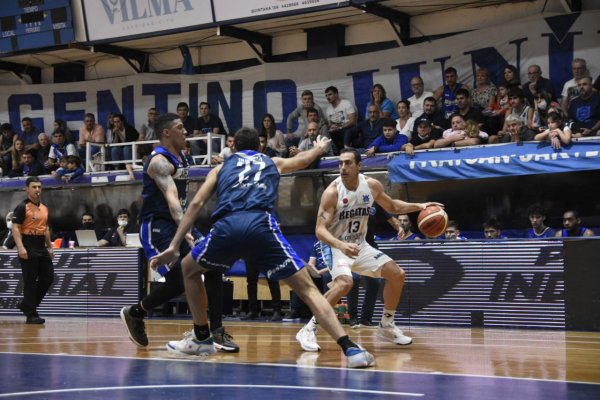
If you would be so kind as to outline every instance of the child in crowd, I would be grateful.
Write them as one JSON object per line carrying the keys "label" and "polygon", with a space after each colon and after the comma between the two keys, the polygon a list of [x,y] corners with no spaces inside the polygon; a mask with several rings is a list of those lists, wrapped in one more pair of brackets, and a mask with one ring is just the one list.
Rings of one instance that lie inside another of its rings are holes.
{"label": "child in crowd", "polygon": [[550,94],[545,91],[541,91],[536,93],[534,99],[534,109],[532,119],[531,127],[534,129],[540,129],[540,132],[544,130],[548,127],[547,118],[550,110],[559,106],[558,102],[552,102]]}
{"label": "child in crowd", "polygon": [[564,126],[564,122],[562,117],[559,113],[551,112],[547,118],[548,127],[545,131],[538,134],[534,137],[534,140],[543,141],[550,141],[553,148],[557,150],[561,148],[561,144],[566,145],[571,142],[572,133],[570,129]]}
{"label": "child in crowd", "polygon": [[69,156],[63,157],[59,160],[59,167],[56,171],[52,171],[52,175],[57,179],[59,179],[66,183],[70,182],[83,175],[84,171],[81,166],[81,162],[78,156],[73,155]]}

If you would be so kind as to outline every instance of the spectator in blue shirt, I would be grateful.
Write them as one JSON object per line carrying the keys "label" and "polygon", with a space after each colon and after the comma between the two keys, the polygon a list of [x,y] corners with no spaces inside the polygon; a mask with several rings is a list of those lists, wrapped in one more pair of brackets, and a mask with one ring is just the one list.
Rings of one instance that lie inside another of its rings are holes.
{"label": "spectator in blue shirt", "polygon": [[383,133],[382,126],[382,122],[380,118],[380,112],[377,105],[372,105],[368,107],[368,119],[359,123],[359,124],[352,128],[347,130],[344,135],[344,148],[353,148],[361,150],[369,148],[374,140]]}
{"label": "spectator in blue shirt", "polygon": [[399,151],[401,150],[402,146],[408,142],[407,136],[399,134],[396,129],[396,121],[391,118],[383,118],[381,121],[382,129],[383,133],[376,138],[370,145],[366,152],[366,156],[372,156],[376,153],[385,153]]}

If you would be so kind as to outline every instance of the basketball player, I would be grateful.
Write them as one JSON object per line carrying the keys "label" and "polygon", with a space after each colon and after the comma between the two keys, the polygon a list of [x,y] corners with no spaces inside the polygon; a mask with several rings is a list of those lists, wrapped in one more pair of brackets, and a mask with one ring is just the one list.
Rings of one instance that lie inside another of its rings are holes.
{"label": "basketball player", "polygon": [[[377,202],[384,210],[391,214],[404,214],[422,210],[431,205],[443,206],[438,203],[410,203],[390,198],[384,191],[381,183],[360,173],[361,157],[357,150],[351,149],[343,149],[339,158],[339,166],[340,176],[327,187],[322,196],[317,218],[316,235],[318,239],[331,246],[333,260],[331,272],[333,281],[325,296],[331,305],[335,305],[341,297],[348,293],[352,287],[352,272],[371,277],[382,278],[386,281],[383,294],[384,312],[376,333],[377,337],[381,340],[399,345],[409,345],[413,341],[395,326],[394,317],[401,295],[404,283],[405,273],[391,258],[368,244],[366,238],[368,220],[373,202]],[[305,351],[320,351],[316,338],[317,321],[312,319],[297,333],[296,338]]]}
{"label": "basketball player", "polygon": [[[187,200],[188,178],[188,163],[183,152],[186,147],[185,135],[186,131],[182,122],[176,114],[167,113],[160,116],[157,121],[155,127],[160,143],[149,156],[144,167],[140,235],[146,257],[149,259],[168,247],[183,216]],[[148,345],[148,340],[143,319],[148,311],[185,292],[180,260],[171,267],[163,265],[157,269],[165,277],[165,283],[154,290],[138,304],[122,308],[120,314],[130,338],[137,346],[144,347]],[[211,328],[215,346],[218,350],[226,352],[239,352],[239,347],[225,331],[222,325],[222,274],[213,271],[205,277],[211,292],[209,292]],[[182,256],[188,254],[193,246],[194,239],[203,236],[194,229],[179,246],[179,251]]]}
{"label": "basketball player", "polygon": [[566,210],[563,215],[563,225],[564,229],[557,231],[555,237],[567,237],[596,236],[592,230],[581,225],[581,219],[578,211],[574,210]]}
{"label": "basketball player", "polygon": [[308,306],[326,330],[342,349],[347,359],[348,367],[355,368],[374,366],[374,357],[349,339],[334,314],[333,310],[312,281],[303,263],[283,236],[273,213],[277,196],[280,174],[302,169],[326,152],[330,139],[318,137],[313,148],[288,159],[269,157],[257,152],[260,143],[258,134],[255,129],[241,128],[235,135],[235,147],[238,151],[212,170],[190,204],[168,249],[153,259],[151,265],[161,265],[177,259],[180,245],[202,207],[213,192],[217,191],[217,202],[212,216],[213,226],[209,234],[183,260],[182,264],[188,301],[194,324],[193,334],[180,341],[167,342],[167,350],[179,354],[206,355],[214,352],[213,341],[207,327],[205,286],[202,281],[202,273],[208,270],[227,271],[238,258],[244,258],[246,263],[254,265],[269,278],[286,282]]}

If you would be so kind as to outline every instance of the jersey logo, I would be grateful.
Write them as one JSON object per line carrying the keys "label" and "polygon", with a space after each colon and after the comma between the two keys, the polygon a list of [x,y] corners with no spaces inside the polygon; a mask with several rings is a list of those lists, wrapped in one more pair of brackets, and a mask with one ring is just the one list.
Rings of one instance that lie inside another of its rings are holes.
{"label": "jersey logo", "polygon": [[370,202],[370,195],[363,195],[363,203],[367,204],[368,203]]}

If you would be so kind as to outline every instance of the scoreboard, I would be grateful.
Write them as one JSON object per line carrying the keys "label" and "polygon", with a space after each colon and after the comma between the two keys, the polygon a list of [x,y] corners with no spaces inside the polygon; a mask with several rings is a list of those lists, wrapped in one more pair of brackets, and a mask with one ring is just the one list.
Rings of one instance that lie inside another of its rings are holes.
{"label": "scoreboard", "polygon": [[1,0],[0,15],[0,56],[37,48],[51,47],[71,43],[74,39],[73,21],[70,0]]}

